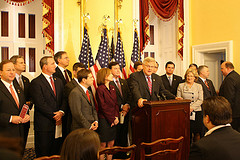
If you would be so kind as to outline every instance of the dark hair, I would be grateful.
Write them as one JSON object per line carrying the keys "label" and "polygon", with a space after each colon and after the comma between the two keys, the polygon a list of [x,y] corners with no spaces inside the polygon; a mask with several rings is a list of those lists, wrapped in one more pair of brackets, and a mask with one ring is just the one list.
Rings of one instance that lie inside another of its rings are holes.
{"label": "dark hair", "polygon": [[97,74],[97,84],[98,86],[104,84],[105,84],[105,80],[106,76],[107,76],[111,74],[111,70],[108,68],[103,68],[99,70]]}
{"label": "dark hair", "polygon": [[55,63],[58,64],[58,59],[61,59],[63,54],[67,54],[66,53],[65,51],[60,51],[58,52],[54,55],[54,57]]}
{"label": "dark hair", "polygon": [[74,64],[73,67],[73,71],[77,71],[78,68],[84,68],[85,70],[86,67],[83,63],[79,62],[78,62]]}
{"label": "dark hair", "polygon": [[10,60],[11,62],[12,60],[13,64],[16,64],[17,63],[17,59],[21,58],[24,59],[24,57],[20,55],[15,55],[11,57]]}
{"label": "dark hair", "polygon": [[61,151],[61,155],[60,153],[61,160],[97,160],[98,158],[98,154],[100,146],[100,140],[98,135],[95,131],[83,128],[72,131],[68,136],[67,136],[64,142]]}
{"label": "dark hair", "polygon": [[208,115],[212,124],[216,126],[219,125],[224,125],[232,122],[232,111],[231,106],[227,99],[223,97],[219,96],[213,96],[215,97],[210,97],[205,100],[204,101],[202,106],[203,108],[203,114],[204,116]]}
{"label": "dark hair", "polygon": [[225,67],[230,69],[234,69],[234,65],[230,62],[225,62]]}
{"label": "dark hair", "polygon": [[142,62],[138,61],[134,63],[134,69],[137,70],[137,67],[140,65],[142,65]]}
{"label": "dark hair", "polygon": [[159,67],[159,64],[156,60],[156,63],[158,67],[157,68]]}
{"label": "dark hair", "polygon": [[0,64],[0,70],[3,71],[3,67],[4,65],[10,63],[14,63],[12,61],[8,60],[3,60]]}
{"label": "dark hair", "polygon": [[88,75],[92,72],[90,70],[86,69],[81,69],[81,70],[77,72],[77,77],[79,84],[81,82],[83,78],[87,79]]}
{"label": "dark hair", "polygon": [[115,66],[120,64],[117,62],[111,62],[108,64],[108,68],[111,69],[112,69],[112,66]]}
{"label": "dark hair", "polygon": [[40,61],[40,66],[42,70],[43,66],[48,64],[47,61],[47,59],[52,58],[54,57],[51,56],[46,56],[42,57]]}
{"label": "dark hair", "polygon": [[166,69],[169,64],[173,64],[175,69],[175,65],[172,61],[168,61],[165,66]]}
{"label": "dark hair", "polygon": [[198,73],[199,75],[204,68],[208,68],[208,66],[204,65],[200,65],[202,66],[199,66],[198,71]]}
{"label": "dark hair", "polygon": [[197,64],[193,63],[189,65],[189,68],[193,66],[197,67],[195,68],[198,69],[198,68]]}

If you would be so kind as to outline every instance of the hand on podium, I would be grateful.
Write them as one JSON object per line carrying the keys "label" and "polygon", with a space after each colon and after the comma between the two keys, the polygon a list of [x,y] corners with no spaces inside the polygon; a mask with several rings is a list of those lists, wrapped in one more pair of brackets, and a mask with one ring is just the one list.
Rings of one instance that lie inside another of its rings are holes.
{"label": "hand on podium", "polygon": [[143,107],[143,102],[148,100],[146,99],[140,98],[138,101],[138,107],[141,108]]}

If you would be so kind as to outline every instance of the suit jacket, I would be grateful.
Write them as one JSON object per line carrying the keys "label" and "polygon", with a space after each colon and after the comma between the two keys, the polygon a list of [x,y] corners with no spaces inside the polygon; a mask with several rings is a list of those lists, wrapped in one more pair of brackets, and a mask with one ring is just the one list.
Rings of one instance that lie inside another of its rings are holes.
{"label": "suit jacket", "polygon": [[206,99],[213,96],[217,96],[217,94],[214,86],[211,80],[207,79],[206,80],[209,87],[209,90],[206,85],[202,80],[201,78],[198,78],[197,83],[201,84],[203,89],[204,99]]}
{"label": "suit jacket", "polygon": [[55,116],[54,112],[61,110],[65,112],[65,108],[66,104],[65,98],[63,96],[63,91],[64,87],[61,80],[55,76],[53,77],[56,91],[56,97],[49,83],[43,74],[41,74],[31,82],[31,96],[35,105],[34,116],[34,130],[37,131],[50,131],[55,132],[55,126],[56,121],[52,118]]}
{"label": "suit jacket", "polygon": [[73,130],[81,128],[85,128],[89,129],[94,121],[98,121],[97,113],[95,108],[92,94],[89,91],[90,97],[90,102],[86,94],[80,85],[77,85],[71,92],[69,96],[69,105],[72,115],[72,122],[71,129]]}
{"label": "suit jacket", "polygon": [[[53,75],[61,79],[63,83],[64,87],[66,84],[67,83],[65,78],[64,77],[64,76],[58,66],[56,67],[56,71]],[[66,69],[68,74],[70,78],[70,82],[72,79],[72,73],[67,69]]]}
{"label": "suit jacket", "polygon": [[70,82],[65,85],[64,90],[65,97],[68,99],[70,93],[77,85],[78,87],[78,81],[77,83],[75,79],[72,79]]}
{"label": "suit jacket", "polygon": [[26,101],[25,102],[24,94],[20,87],[15,83],[13,82],[14,87],[17,93],[19,100],[19,109],[16,103],[8,89],[6,87],[0,79],[0,133],[4,135],[4,136],[17,137],[24,137],[24,124],[14,124],[9,122],[10,120],[11,115],[14,115],[19,116],[20,113],[23,105]]}
{"label": "suit jacket", "polygon": [[201,111],[201,105],[203,102],[203,90],[201,85],[197,83],[194,82],[194,83],[190,89],[187,85],[187,82],[179,84],[178,90],[177,91],[177,95],[178,97],[182,97],[183,99],[187,99],[191,100],[190,106],[195,110],[193,111]]}
{"label": "suit jacket", "polygon": [[209,135],[202,138],[191,146],[189,160],[239,160],[240,154],[239,150],[240,146],[240,135],[237,131],[233,130],[231,126],[227,127],[220,128],[214,131]]}
{"label": "suit jacket", "polygon": [[175,97],[174,95],[167,90],[165,88],[162,81],[161,77],[156,74],[153,73],[151,76],[152,82],[152,94],[150,95],[149,87],[144,74],[143,71],[139,71],[141,72],[135,72],[130,75],[131,80],[130,81],[130,90],[132,91],[133,99],[135,104],[135,106],[140,98],[146,99],[149,101],[154,101],[159,100],[158,96],[161,96],[163,93],[167,98],[168,99],[174,99]]}
{"label": "suit jacket", "polygon": [[223,81],[220,87],[219,94],[219,96],[223,96],[224,97],[230,102],[232,110],[233,118],[239,118],[240,116],[240,106],[239,108],[240,100],[240,75],[236,72],[234,70],[228,74]]}
{"label": "suit jacket", "polygon": [[176,96],[177,94],[177,90],[179,83],[180,83],[184,82],[182,81],[182,77],[178,76],[174,74],[173,75],[172,85],[171,87],[168,79],[166,75],[167,74],[165,74],[161,76],[163,84],[165,88],[166,89]]}
{"label": "suit jacket", "polygon": [[106,119],[109,123],[110,124],[114,122],[115,118],[115,117],[119,117],[119,108],[117,100],[116,91],[114,87],[115,86],[109,85],[110,86],[109,91],[105,85],[99,85],[96,91],[96,97],[98,104],[98,117],[101,118]]}
{"label": "suit jacket", "polygon": [[121,105],[129,104],[130,106],[131,102],[131,93],[128,85],[126,80],[119,78],[120,86],[121,84],[122,96],[121,94],[119,90],[119,89],[114,81],[110,82],[111,85],[113,85],[116,91],[117,99],[119,107],[119,110],[121,110]]}

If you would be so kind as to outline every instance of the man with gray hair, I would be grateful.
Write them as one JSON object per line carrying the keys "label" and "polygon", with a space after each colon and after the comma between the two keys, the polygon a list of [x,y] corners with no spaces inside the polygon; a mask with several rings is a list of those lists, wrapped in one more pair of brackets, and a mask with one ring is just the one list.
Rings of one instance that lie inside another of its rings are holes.
{"label": "man with gray hair", "polygon": [[135,72],[130,75],[131,80],[130,83],[130,88],[132,92],[134,102],[133,103],[137,105],[139,107],[143,107],[143,101],[149,101],[160,100],[161,96],[164,99],[175,99],[173,98],[179,99],[174,95],[164,88],[161,78],[161,77],[156,74],[152,73],[156,63],[155,59],[151,57],[148,57],[143,60],[143,70],[139,72]]}
{"label": "man with gray hair", "polygon": [[215,88],[211,80],[209,79],[208,78],[210,73],[209,70],[208,66],[204,65],[200,65],[202,66],[199,66],[198,71],[199,77],[197,81],[198,83],[202,85],[204,97],[204,99],[207,99],[208,97],[217,96],[217,94],[215,90]]}
{"label": "man with gray hair", "polygon": [[233,119],[231,124],[233,128],[239,132],[240,132],[240,91],[240,76],[235,70],[234,72],[234,67],[232,63],[230,62],[223,62],[221,65],[221,70],[224,77],[225,75],[225,78],[222,83],[220,87],[219,94],[219,96],[223,96],[224,97],[230,102],[232,110],[233,116],[232,114]]}

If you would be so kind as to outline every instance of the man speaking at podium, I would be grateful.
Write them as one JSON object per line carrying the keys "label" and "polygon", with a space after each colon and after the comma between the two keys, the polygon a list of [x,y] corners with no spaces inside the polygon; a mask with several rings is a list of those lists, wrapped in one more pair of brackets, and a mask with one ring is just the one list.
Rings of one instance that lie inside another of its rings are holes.
{"label": "man speaking at podium", "polygon": [[137,104],[138,107],[143,107],[143,102],[146,101],[151,101],[171,99],[183,99],[178,97],[177,97],[171,93],[167,90],[165,88],[161,79],[161,77],[156,74],[152,73],[156,63],[155,59],[151,57],[148,57],[143,60],[143,70],[139,72],[132,73],[130,76],[131,80],[130,84],[130,88],[132,92],[133,96],[134,104]]}

